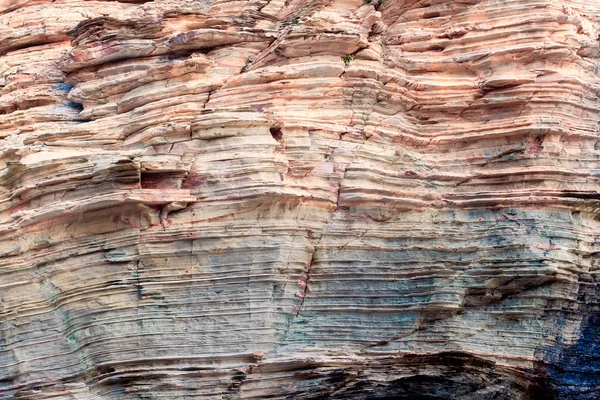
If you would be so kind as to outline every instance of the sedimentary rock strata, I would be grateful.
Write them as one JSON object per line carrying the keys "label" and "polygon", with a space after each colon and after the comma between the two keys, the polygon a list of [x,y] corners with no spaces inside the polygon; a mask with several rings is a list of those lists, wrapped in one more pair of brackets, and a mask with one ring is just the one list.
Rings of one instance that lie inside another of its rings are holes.
{"label": "sedimentary rock strata", "polygon": [[0,0],[0,398],[31,399],[269,399],[594,399],[600,396],[599,234],[600,2],[595,0],[247,0],[164,0],[158,1]]}

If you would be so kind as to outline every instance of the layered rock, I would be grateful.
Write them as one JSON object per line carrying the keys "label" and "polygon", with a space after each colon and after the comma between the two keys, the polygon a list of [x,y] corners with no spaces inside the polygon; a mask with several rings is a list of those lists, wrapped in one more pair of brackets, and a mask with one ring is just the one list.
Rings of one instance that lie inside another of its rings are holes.
{"label": "layered rock", "polygon": [[599,234],[599,55],[600,2],[584,0],[363,1],[359,0],[174,0],[156,1],[6,0],[0,3],[0,236],[0,398],[135,399],[145,398],[306,399],[448,398],[457,399],[591,399],[600,397]]}

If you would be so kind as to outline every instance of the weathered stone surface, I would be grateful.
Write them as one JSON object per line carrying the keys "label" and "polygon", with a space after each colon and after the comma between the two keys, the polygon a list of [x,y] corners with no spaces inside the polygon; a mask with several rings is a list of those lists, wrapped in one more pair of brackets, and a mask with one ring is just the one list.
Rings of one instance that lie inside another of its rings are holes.
{"label": "weathered stone surface", "polygon": [[158,398],[327,399],[595,399],[600,397],[599,235],[600,231],[599,51],[600,3],[596,0],[381,0],[366,4],[361,0],[168,0],[154,1],[0,0],[0,397],[22,399],[153,399]]}

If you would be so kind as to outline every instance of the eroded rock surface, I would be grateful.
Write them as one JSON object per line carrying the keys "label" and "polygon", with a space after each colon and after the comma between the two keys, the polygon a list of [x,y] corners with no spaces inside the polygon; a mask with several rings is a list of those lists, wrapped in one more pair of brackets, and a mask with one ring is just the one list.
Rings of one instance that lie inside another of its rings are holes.
{"label": "eroded rock surface", "polygon": [[600,397],[599,218],[600,2],[596,0],[384,0],[366,4],[361,0],[164,0],[158,1],[0,0],[0,397],[22,399],[327,399],[596,399]]}

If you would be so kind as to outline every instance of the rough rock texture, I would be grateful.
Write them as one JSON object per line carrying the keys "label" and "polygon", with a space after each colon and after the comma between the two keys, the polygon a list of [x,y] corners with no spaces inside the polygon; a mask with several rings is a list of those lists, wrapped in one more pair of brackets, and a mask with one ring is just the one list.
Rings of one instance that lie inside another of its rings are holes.
{"label": "rough rock texture", "polygon": [[159,0],[152,1],[0,0],[0,398],[5,399],[385,399],[600,399],[600,207],[599,180],[600,0],[384,0],[365,5],[362,0]]}

